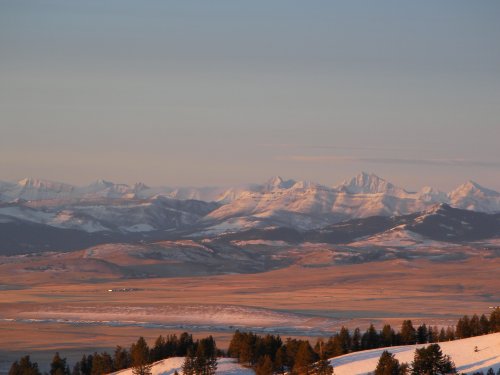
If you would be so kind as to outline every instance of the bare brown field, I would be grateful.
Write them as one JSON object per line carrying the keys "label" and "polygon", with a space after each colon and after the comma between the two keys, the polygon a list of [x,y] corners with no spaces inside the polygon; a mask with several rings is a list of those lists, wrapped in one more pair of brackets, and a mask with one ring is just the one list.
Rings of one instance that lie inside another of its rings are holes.
{"label": "bare brown field", "polygon": [[500,260],[496,258],[477,256],[463,261],[440,263],[423,260],[405,261],[397,260],[350,265],[311,267],[298,265],[259,274],[242,274],[196,277],[124,279],[100,264],[88,269],[78,267],[67,259],[59,269],[55,262],[50,269],[36,268],[36,259],[27,272],[25,262],[0,264],[0,351],[4,367],[22,353],[32,353],[35,357],[49,358],[56,349],[71,358],[78,358],[82,353],[112,348],[116,345],[128,345],[141,335],[151,340],[161,334],[190,331],[199,336],[214,334],[221,347],[226,347],[233,330],[239,327],[280,333],[284,335],[327,336],[343,325],[364,328],[372,322],[379,327],[386,322],[397,326],[404,319],[446,326],[454,323],[462,314],[487,313],[489,305],[498,304],[500,287]]}

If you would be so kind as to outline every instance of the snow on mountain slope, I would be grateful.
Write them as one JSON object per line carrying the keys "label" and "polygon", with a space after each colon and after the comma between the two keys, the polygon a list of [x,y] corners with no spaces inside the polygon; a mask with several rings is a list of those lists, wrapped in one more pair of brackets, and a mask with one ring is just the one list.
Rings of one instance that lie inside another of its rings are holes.
{"label": "snow on mountain slope", "polygon": [[366,194],[389,193],[392,195],[400,196],[404,196],[408,193],[403,189],[397,187],[383,179],[373,174],[370,174],[363,172],[358,175],[350,179],[345,181],[336,187],[337,190],[351,194]]}
{"label": "snow on mountain slope", "polygon": [[424,201],[424,202],[441,203],[448,203],[449,201],[447,194],[443,192],[433,188],[434,187],[424,186],[417,194],[419,198],[417,199]]}
{"label": "snow on mountain slope", "polygon": [[287,217],[292,217],[298,214],[311,216],[312,221],[294,220],[301,224],[300,229],[309,229],[346,219],[382,215],[386,216],[407,214],[424,210],[434,204],[419,199],[419,194],[410,193],[387,182],[379,177],[363,173],[351,180],[337,187],[332,188],[317,184],[305,182],[297,182],[289,187],[280,187],[259,192],[243,192],[238,198],[214,211],[208,215],[207,219],[222,221],[232,218],[246,216],[265,217],[270,221],[286,222]]}
{"label": "snow on mountain slope", "polygon": [[370,246],[385,247],[399,247],[407,249],[411,249],[423,246],[428,247],[437,248],[435,249],[452,246],[451,244],[444,242],[430,240],[414,232],[407,230],[405,225],[401,225],[376,235],[363,238],[349,244],[350,247],[356,247],[365,248]]}
{"label": "snow on mountain slope", "polygon": [[450,204],[454,207],[470,210],[489,213],[500,212],[500,193],[483,187],[480,185],[472,181],[468,181],[468,182],[460,186],[448,194]]}
{"label": "snow on mountain slope", "polygon": [[[493,334],[453,341],[439,343],[444,354],[449,355],[454,362],[459,373],[471,374],[476,371],[482,371],[486,372],[490,367],[497,371],[500,367],[500,333]],[[397,359],[401,362],[411,363],[413,361],[415,349],[426,345],[410,345],[384,348],[358,352],[353,353],[331,359],[330,361],[334,368],[335,375],[366,375],[374,371],[377,365],[381,353],[386,350],[394,354]],[[477,345],[478,351],[473,351]]]}
{"label": "snow on mountain slope", "polygon": [[59,228],[76,229],[87,232],[109,231],[130,232],[146,232],[156,230],[176,229],[196,223],[205,215],[218,206],[214,203],[208,203],[201,201],[184,201],[163,197],[156,197],[148,200],[124,200],[102,201],[90,203],[77,203],[60,207],[54,206],[34,209],[23,204],[0,206],[0,214],[5,220],[9,217],[30,222],[47,225]]}
{"label": "snow on mountain slope", "polygon": [[7,201],[19,199],[26,200],[38,200],[62,198],[66,198],[71,196],[75,189],[75,187],[68,184],[33,178],[26,178],[19,181],[15,184],[11,183],[4,183],[0,184],[0,189],[2,200]]}
{"label": "snow on mountain slope", "polygon": [[[426,187],[415,193],[408,192],[373,174],[363,173],[334,187],[303,181],[286,180],[277,176],[262,184],[250,184],[227,189],[218,187],[190,188],[149,187],[142,183],[128,185],[99,180],[87,186],[81,187],[39,179],[27,178],[16,183],[0,182],[0,201],[19,205],[18,212],[5,215],[18,218],[62,228],[80,229],[89,232],[105,230],[128,232],[144,232],[176,228],[189,225],[199,224],[200,230],[214,234],[250,228],[264,228],[278,226],[305,230],[316,229],[345,220],[375,216],[400,216],[427,210],[437,203],[448,203],[455,207],[489,213],[500,212],[500,194],[472,182],[468,182],[447,195],[430,187]],[[205,206],[200,212],[192,199],[204,202]],[[37,214],[23,207],[27,206],[41,213]],[[219,202],[214,204],[205,202]]]}
{"label": "snow on mountain slope", "polygon": [[[235,359],[227,358],[219,358],[218,361],[216,373],[218,375],[253,375],[256,373],[251,369],[246,368],[237,363]],[[176,371],[180,374],[182,374],[182,366],[184,361],[184,357],[174,357],[163,360],[154,363],[152,369],[152,375],[173,375]],[[125,369],[111,374],[116,375],[132,375],[132,369]]]}

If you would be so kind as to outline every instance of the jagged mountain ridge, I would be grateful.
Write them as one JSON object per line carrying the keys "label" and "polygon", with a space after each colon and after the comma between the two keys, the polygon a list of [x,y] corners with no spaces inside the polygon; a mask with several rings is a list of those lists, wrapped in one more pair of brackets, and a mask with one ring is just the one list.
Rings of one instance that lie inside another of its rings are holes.
{"label": "jagged mountain ridge", "polygon": [[407,215],[429,209],[437,203],[450,204],[454,207],[489,213],[500,212],[500,194],[470,181],[447,194],[428,187],[412,194],[373,174],[363,173],[334,187],[303,181],[285,180],[277,176],[262,184],[247,185],[228,189],[216,188],[152,188],[142,183],[132,185],[116,184],[101,179],[85,187],[28,178],[15,183],[0,182],[0,216],[2,222],[20,220],[65,229],[73,229],[88,232],[145,232],[181,230],[196,231],[209,235],[240,231],[255,228],[283,227],[304,231],[322,228],[346,220],[376,216],[386,217]]}

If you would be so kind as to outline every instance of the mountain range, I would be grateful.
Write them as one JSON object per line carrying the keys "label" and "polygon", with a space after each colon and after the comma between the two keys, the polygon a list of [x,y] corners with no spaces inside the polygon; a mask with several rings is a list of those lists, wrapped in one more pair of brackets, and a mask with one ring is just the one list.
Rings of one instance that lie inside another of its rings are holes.
{"label": "mountain range", "polygon": [[[384,222],[394,226],[408,224],[412,215],[441,215],[444,207],[469,211],[482,216],[481,222],[491,220],[496,223],[496,214],[500,213],[500,193],[468,181],[447,194],[427,186],[417,192],[409,192],[373,174],[362,173],[333,187],[310,182],[289,180],[274,177],[262,184],[251,184],[229,188],[210,187],[204,188],[188,188],[150,187],[142,183],[127,185],[100,180],[84,187],[32,178],[26,178],[16,183],[0,181],[0,233],[3,237],[0,247],[18,248],[20,243],[27,243],[23,248],[67,248],[79,243],[83,246],[106,242],[189,237],[211,237],[252,232],[267,235],[277,229],[297,232],[301,238],[328,237],[335,233],[338,239],[347,234],[346,230],[340,236],[338,230],[340,223],[375,217],[384,230]],[[448,224],[444,223],[439,232],[446,239],[461,240],[460,236],[447,236],[443,230]],[[414,223],[411,229],[416,232],[424,224]],[[492,226],[488,224],[486,232],[490,235]],[[499,234],[493,224],[493,235]],[[475,236],[465,235],[463,239]]]}

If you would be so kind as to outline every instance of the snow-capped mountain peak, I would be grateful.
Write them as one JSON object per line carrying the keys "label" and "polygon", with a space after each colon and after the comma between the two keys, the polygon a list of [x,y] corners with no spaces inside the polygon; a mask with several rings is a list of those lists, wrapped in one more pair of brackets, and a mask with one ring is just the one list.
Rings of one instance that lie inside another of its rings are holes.
{"label": "snow-capped mountain peak", "polygon": [[481,194],[485,196],[496,196],[500,195],[500,193],[486,188],[471,180],[470,180],[465,183],[461,185],[451,192],[449,193],[450,197],[458,196],[473,195]]}
{"label": "snow-capped mountain peak", "polygon": [[100,188],[110,187],[114,185],[114,183],[110,181],[103,179],[99,179],[95,181],[88,185],[89,187]]}
{"label": "snow-capped mountain peak", "polygon": [[348,180],[344,181],[343,183],[336,187],[340,191],[352,194],[367,194],[390,193],[388,192],[397,193],[406,193],[403,189],[396,187],[391,183],[381,178],[374,174],[370,174],[365,172],[363,172]]}
{"label": "snow-capped mountain peak", "polygon": [[423,201],[426,202],[437,202],[435,203],[444,202],[448,202],[448,199],[447,194],[439,190],[429,186],[424,186],[417,194],[418,198]]}
{"label": "snow-capped mountain peak", "polygon": [[271,191],[283,189],[288,189],[293,186],[296,182],[296,181],[289,179],[291,180],[285,180],[280,176],[274,176],[265,183],[263,187],[263,191]]}
{"label": "snow-capped mountain peak", "polygon": [[480,211],[490,213],[496,212],[500,211],[500,193],[486,188],[472,181],[464,183],[448,194],[449,201],[452,206],[470,210]]}
{"label": "snow-capped mountain peak", "polygon": [[41,179],[30,177],[22,179],[17,183],[19,187],[26,188],[41,189],[59,191],[71,191],[75,188],[73,186],[68,184]]}

